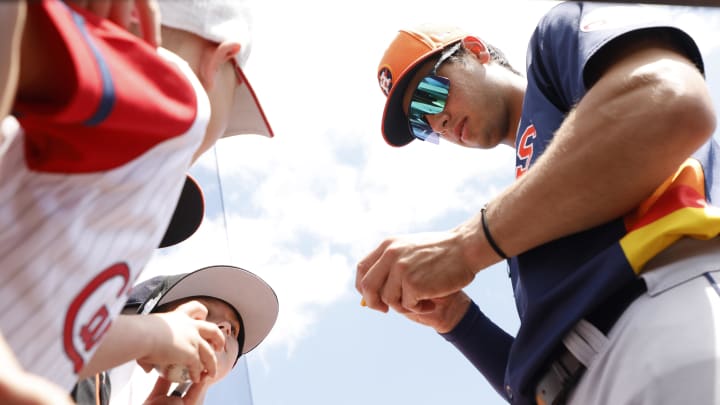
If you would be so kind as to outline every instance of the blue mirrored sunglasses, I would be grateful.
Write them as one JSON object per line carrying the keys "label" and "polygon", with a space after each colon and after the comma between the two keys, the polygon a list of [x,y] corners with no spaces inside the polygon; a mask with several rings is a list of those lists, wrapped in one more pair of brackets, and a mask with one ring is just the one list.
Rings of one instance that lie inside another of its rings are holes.
{"label": "blue mirrored sunglasses", "polygon": [[427,115],[432,115],[440,113],[444,110],[449,92],[450,82],[448,78],[437,75],[437,69],[448,59],[462,46],[462,41],[443,51],[443,52],[431,71],[418,84],[412,96],[408,111],[408,120],[409,128],[413,136],[418,139],[436,144],[439,143],[440,134],[434,131],[425,117]]}

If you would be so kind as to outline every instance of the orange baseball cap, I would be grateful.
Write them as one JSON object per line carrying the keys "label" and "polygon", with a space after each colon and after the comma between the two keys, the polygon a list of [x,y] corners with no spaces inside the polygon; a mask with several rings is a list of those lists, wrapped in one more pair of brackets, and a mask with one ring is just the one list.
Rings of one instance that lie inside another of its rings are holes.
{"label": "orange baseball cap", "polygon": [[389,145],[398,147],[406,145],[415,139],[410,131],[407,118],[402,108],[403,96],[410,80],[420,65],[450,45],[454,44],[469,35],[466,31],[456,26],[436,24],[424,24],[411,29],[401,29],[387,49],[380,62],[378,69],[378,80],[381,90],[387,97],[382,120],[382,133],[384,138]]}

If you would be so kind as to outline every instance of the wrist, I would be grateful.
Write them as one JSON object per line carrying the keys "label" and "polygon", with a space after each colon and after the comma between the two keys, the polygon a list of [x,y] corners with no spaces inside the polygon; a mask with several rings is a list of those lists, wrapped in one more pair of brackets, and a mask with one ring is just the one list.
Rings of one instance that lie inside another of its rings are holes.
{"label": "wrist", "polygon": [[480,212],[470,220],[456,228],[458,235],[459,244],[463,250],[463,254],[467,267],[472,271],[473,276],[483,269],[498,262],[499,258],[487,242],[482,225],[482,213]]}
{"label": "wrist", "polygon": [[442,318],[446,321],[441,325],[438,325],[435,329],[437,333],[444,334],[452,332],[462,320],[467,312],[472,302],[468,296],[463,293],[459,293],[448,306],[445,316]]}
{"label": "wrist", "polygon": [[483,234],[488,244],[492,249],[496,255],[500,258],[504,260],[508,259],[507,254],[500,247],[490,231],[489,221],[487,218],[487,204],[481,210],[481,225],[483,232]]}
{"label": "wrist", "polygon": [[137,358],[138,361],[151,356],[155,353],[160,339],[156,331],[164,326],[157,323],[162,322],[162,318],[156,314],[148,314],[146,315],[133,315],[137,317],[137,321],[134,325],[134,332],[143,337],[143,338],[137,340],[138,348],[140,354]]}

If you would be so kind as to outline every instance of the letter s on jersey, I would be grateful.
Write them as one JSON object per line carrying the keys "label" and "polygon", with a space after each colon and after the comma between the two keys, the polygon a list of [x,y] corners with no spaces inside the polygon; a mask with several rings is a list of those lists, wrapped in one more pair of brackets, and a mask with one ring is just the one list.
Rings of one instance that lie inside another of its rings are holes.
{"label": "letter s on jersey", "polygon": [[518,178],[526,172],[530,167],[534,153],[533,143],[536,137],[535,125],[531,124],[525,130],[520,137],[516,149],[516,157],[517,161],[516,170],[516,178]]}
{"label": "letter s on jersey", "polygon": [[73,363],[74,372],[78,373],[83,368],[85,361],[96,347],[102,337],[111,325],[111,314],[116,311],[112,308],[108,308],[108,303],[123,303],[118,299],[127,294],[130,286],[130,272],[126,263],[116,263],[103,271],[87,284],[72,301],[65,318],[64,324],[63,341],[65,352]]}

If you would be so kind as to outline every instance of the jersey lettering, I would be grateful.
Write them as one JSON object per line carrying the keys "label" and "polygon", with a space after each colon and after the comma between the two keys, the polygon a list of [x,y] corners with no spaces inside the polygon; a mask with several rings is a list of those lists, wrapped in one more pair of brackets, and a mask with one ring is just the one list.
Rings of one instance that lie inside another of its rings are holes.
{"label": "jersey lettering", "polygon": [[533,143],[536,138],[536,133],[534,125],[531,125],[527,127],[519,139],[516,151],[516,156],[518,164],[516,166],[516,178],[518,178],[525,173],[529,169],[534,153]]}
{"label": "jersey lettering", "polygon": [[80,331],[80,335],[86,351],[90,351],[98,342],[110,325],[109,318],[109,312],[106,305],[103,305],[93,316],[88,323],[81,327]]}
{"label": "jersey lettering", "polygon": [[78,373],[84,366],[85,360],[96,347],[102,337],[111,325],[111,318],[107,303],[115,301],[127,293],[131,284],[129,268],[126,263],[116,263],[103,271],[87,284],[73,300],[65,317],[63,337],[65,352],[73,364],[74,372]]}

